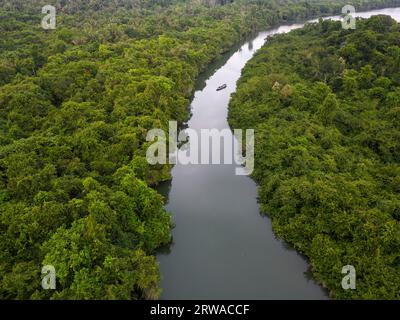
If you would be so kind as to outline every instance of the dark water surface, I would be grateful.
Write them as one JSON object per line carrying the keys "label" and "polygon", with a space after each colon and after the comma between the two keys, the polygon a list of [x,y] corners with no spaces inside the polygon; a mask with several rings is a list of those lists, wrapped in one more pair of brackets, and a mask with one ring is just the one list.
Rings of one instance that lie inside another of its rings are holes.
{"label": "dark water surface", "polygon": [[[168,197],[167,210],[172,213],[176,227],[173,231],[174,243],[168,248],[159,253],[158,257],[162,278],[160,286],[163,290],[162,299],[328,299],[327,293],[309,277],[307,261],[283,242],[274,236],[269,218],[261,217],[257,200],[257,186],[249,177],[235,175],[235,165],[190,165],[186,166],[177,164],[172,171],[173,181],[159,187],[160,192]],[[235,51],[227,54],[212,66],[200,77],[191,106],[193,115],[188,124],[190,128],[198,130],[209,128],[223,129],[229,127],[227,121],[228,105],[231,93],[236,90],[236,82],[240,77],[242,69],[255,52],[262,47],[267,36],[292,30],[303,25],[295,24],[260,33]],[[381,13],[390,15],[400,21],[400,8],[371,11],[357,15],[365,17]],[[216,88],[226,82],[228,89],[218,92]]]}

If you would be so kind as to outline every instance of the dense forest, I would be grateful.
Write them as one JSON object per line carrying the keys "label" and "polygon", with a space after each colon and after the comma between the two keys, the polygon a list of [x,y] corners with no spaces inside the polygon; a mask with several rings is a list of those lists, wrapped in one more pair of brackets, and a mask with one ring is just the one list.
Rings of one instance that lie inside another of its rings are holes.
{"label": "dense forest", "polygon": [[[244,69],[238,88],[231,101],[229,118],[232,128],[256,128],[255,170],[254,177],[260,185],[259,194],[263,212],[272,218],[274,231],[310,259],[313,273],[317,280],[330,290],[333,297],[343,299],[400,299],[400,71],[400,24],[385,15],[358,21],[356,30],[344,30],[340,22],[322,21],[291,33],[272,37]],[[357,273],[357,290],[346,291],[341,288],[342,266],[353,265]]]}
{"label": "dense forest", "polygon": [[[210,63],[251,32],[283,22],[337,13],[347,1],[222,1],[56,0],[0,0],[0,299],[151,299],[159,297],[159,270],[153,254],[158,247],[171,241],[171,222],[162,198],[151,186],[170,178],[170,166],[149,166],[145,158],[147,130],[167,127],[169,119],[184,123],[189,117],[188,105],[197,76]],[[295,124],[301,138],[293,138],[292,161],[285,157],[287,170],[306,170],[295,165],[296,161],[306,161],[332,171],[330,184],[320,185],[330,205],[342,205],[343,209],[317,227],[326,230],[315,237],[314,230],[303,230],[297,224],[311,218],[305,214],[293,216],[302,209],[298,192],[317,187],[307,182],[308,176],[302,175],[295,191],[287,184],[284,171],[275,176],[280,164],[281,154],[276,150],[276,159],[258,160],[257,179],[271,181],[261,189],[266,211],[284,212],[279,219],[274,218],[275,228],[299,249],[325,263],[313,263],[318,279],[330,286],[326,269],[335,261],[346,255],[356,255],[360,252],[346,245],[353,234],[349,228],[366,228],[354,232],[362,244],[360,258],[369,254],[370,261],[365,267],[378,271],[376,288],[383,281],[396,281],[395,257],[388,254],[398,248],[398,223],[398,200],[393,193],[398,182],[395,128],[396,110],[393,106],[399,96],[394,89],[399,80],[399,74],[387,74],[399,63],[395,43],[399,38],[394,24],[388,20],[379,30],[365,31],[365,41],[356,41],[374,58],[373,65],[361,65],[369,56],[350,43],[342,48],[344,60],[337,63],[335,55],[329,55],[331,64],[321,60],[326,47],[320,44],[321,53],[308,52],[303,68],[315,76],[315,91],[303,84],[301,94],[295,95],[297,87],[289,85],[282,74],[275,80],[281,82],[286,107],[294,109],[294,95],[306,105],[308,95],[315,95],[315,106],[323,94],[328,97],[320,113],[327,125],[314,124],[323,146],[316,144],[311,148],[326,148],[326,163],[312,157],[308,148],[312,144]],[[271,132],[268,124],[264,123],[271,110],[261,103],[274,98],[276,109],[283,98],[276,92],[269,98],[268,82],[262,81],[264,91],[247,91],[244,83],[232,107],[232,120],[238,111],[235,107],[243,97],[250,97],[241,111],[241,125],[265,125],[264,135]],[[42,290],[40,286],[42,265],[54,265],[57,271],[57,291]],[[57,29],[43,31],[41,8],[51,2],[57,9]],[[339,46],[341,30],[326,22],[322,27],[330,47]],[[348,101],[337,113],[325,111],[340,102],[342,91],[363,99],[355,106]],[[360,9],[396,5],[398,1],[358,1],[354,1]],[[365,110],[366,105],[377,108],[380,100],[385,100],[384,113],[377,114],[377,109]],[[301,120],[310,110],[298,110],[289,116]],[[315,199],[309,199],[321,213],[330,211]],[[350,219],[345,213],[351,210],[350,223],[340,226],[340,219]],[[283,209],[279,200],[285,193],[289,200]],[[340,182],[344,195],[332,193]],[[280,145],[264,145],[265,153]],[[381,286],[389,291],[381,295],[394,296],[389,286]],[[352,113],[356,111],[364,116],[362,121]],[[273,194],[274,204],[264,201]],[[360,145],[356,150],[349,150],[350,145]],[[358,182],[348,179],[359,174]],[[257,70],[253,63],[247,73]],[[312,241],[313,247],[306,248],[307,241]],[[309,122],[303,129],[312,130]],[[332,226],[339,228],[333,236]],[[289,228],[302,234],[290,233]],[[283,221],[291,221],[284,228]],[[316,70],[315,62],[322,63]]]}

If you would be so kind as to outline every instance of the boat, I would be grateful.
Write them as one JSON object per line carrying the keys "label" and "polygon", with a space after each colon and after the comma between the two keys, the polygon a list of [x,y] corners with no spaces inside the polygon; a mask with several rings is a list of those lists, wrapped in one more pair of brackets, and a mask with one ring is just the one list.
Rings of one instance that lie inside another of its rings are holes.
{"label": "boat", "polygon": [[222,85],[217,88],[217,91],[220,91],[227,88],[227,85],[225,84]]}

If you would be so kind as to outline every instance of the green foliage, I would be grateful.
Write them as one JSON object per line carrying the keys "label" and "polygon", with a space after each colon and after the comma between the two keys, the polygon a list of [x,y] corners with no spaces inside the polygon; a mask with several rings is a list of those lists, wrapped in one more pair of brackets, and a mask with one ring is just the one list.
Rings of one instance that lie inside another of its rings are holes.
{"label": "green foliage", "polygon": [[[256,133],[254,178],[260,183],[259,191],[262,211],[271,217],[275,232],[307,256],[310,260],[315,278],[330,290],[332,297],[342,299],[400,299],[400,188],[400,134],[398,121],[400,84],[400,70],[397,66],[400,34],[400,24],[386,16],[376,16],[366,20],[358,20],[356,30],[343,30],[340,22],[327,21],[306,25],[304,29],[273,37],[255,56],[246,67],[230,105],[229,120],[233,128],[255,128]],[[353,265],[357,272],[357,290],[346,291],[341,288],[342,268],[346,265]]]}
{"label": "green foliage", "polygon": [[[158,267],[153,255],[156,248],[171,242],[170,217],[163,208],[163,199],[150,187],[170,178],[170,166],[149,166],[145,159],[147,144],[145,139],[148,130],[155,128],[168,129],[168,120],[186,121],[189,117],[188,102],[193,92],[196,78],[207,65],[253,31],[286,21],[339,12],[345,1],[218,1],[196,1],[184,0],[146,1],[132,0],[116,1],[100,0],[52,1],[57,9],[57,30],[44,30],[40,27],[42,6],[48,4],[48,0],[0,0],[0,190],[0,297],[10,299],[156,299],[160,292]],[[370,94],[378,97],[391,89],[393,78],[386,74],[377,79],[378,70],[366,70],[364,87],[378,82],[381,87]],[[55,265],[57,274],[57,291],[45,291],[40,289],[40,269],[45,264]],[[334,99],[328,98],[320,114],[327,121],[332,122]],[[398,47],[391,45],[386,54],[393,66],[399,66]],[[370,1],[358,0],[358,4],[364,8],[394,4],[393,1]],[[295,99],[298,88],[287,87],[281,93],[287,103]],[[331,136],[339,140],[339,133],[330,127],[323,138],[329,146]],[[390,158],[396,145],[388,144],[380,151]],[[387,106],[398,103],[398,93],[392,92],[388,97]],[[374,144],[384,138],[378,129],[375,140],[369,141],[365,136],[363,143]],[[399,216],[395,205],[388,201],[380,204]],[[391,120],[399,117],[392,107],[387,115]],[[349,84],[357,76],[349,73]],[[376,28],[387,28],[391,26],[378,24]],[[262,118],[268,110],[263,110],[258,116]],[[305,153],[304,149],[295,149],[296,153]],[[245,119],[252,120],[250,111]]]}

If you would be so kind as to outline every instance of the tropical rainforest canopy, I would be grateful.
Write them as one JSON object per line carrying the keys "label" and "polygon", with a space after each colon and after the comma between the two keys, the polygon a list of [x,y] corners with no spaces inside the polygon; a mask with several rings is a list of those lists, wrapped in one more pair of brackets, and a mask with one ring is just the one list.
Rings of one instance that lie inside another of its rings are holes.
{"label": "tropical rainforest canopy", "polygon": [[[272,218],[274,231],[309,258],[315,278],[331,291],[333,297],[343,299],[400,299],[400,24],[387,16],[375,16],[369,19],[357,21],[356,30],[344,30],[340,22],[324,21],[287,34],[272,37],[266,46],[258,52],[245,68],[236,93],[230,104],[230,125],[235,128],[256,128],[254,179],[260,184],[259,193],[263,212]],[[357,290],[343,290],[341,286],[342,266],[353,265],[357,273]]]}
{"label": "tropical rainforest canopy", "polygon": [[[188,106],[197,76],[210,63],[250,33],[283,22],[339,13],[346,1],[272,1],[96,0],[0,0],[0,298],[5,299],[150,299],[159,297],[159,270],[153,254],[156,248],[171,241],[171,222],[162,198],[151,186],[170,178],[170,166],[149,166],[145,158],[147,131],[154,128],[167,128],[169,120],[186,121],[190,114]],[[399,38],[398,26],[390,19],[380,18],[361,23],[357,33],[343,32],[336,24],[327,22],[290,35],[280,44],[274,40],[270,49],[264,49],[247,69],[238,94],[232,104],[231,122],[243,126],[257,126],[259,140],[256,178],[262,184],[261,195],[265,211],[272,215],[276,231],[310,257],[317,278],[335,290],[331,267],[349,261],[361,267],[363,296],[395,297],[399,290],[398,262],[394,253],[399,250],[399,168],[398,164]],[[57,290],[41,290],[41,267],[45,265],[54,265],[57,271]],[[55,30],[43,30],[41,8],[48,3],[57,7],[57,26]],[[395,0],[353,1],[360,10],[397,4]],[[271,89],[275,82],[280,84],[276,90]]]}

